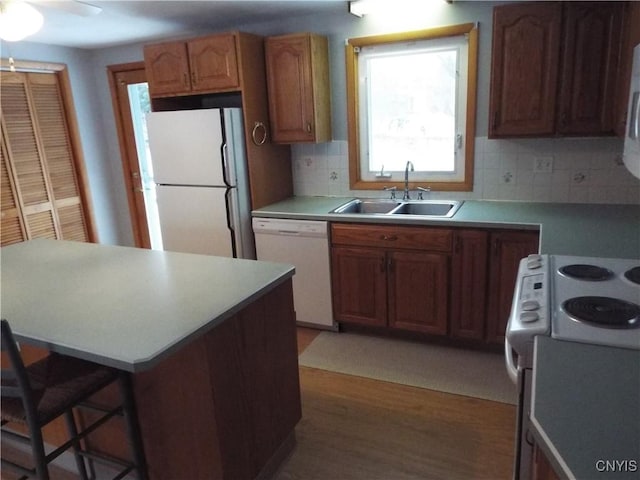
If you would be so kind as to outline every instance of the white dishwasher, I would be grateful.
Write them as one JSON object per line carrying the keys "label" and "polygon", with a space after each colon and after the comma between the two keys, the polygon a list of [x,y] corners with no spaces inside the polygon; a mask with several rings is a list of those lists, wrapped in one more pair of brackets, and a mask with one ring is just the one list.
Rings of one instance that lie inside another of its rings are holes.
{"label": "white dishwasher", "polygon": [[252,221],[258,260],[292,264],[296,267],[293,282],[294,305],[298,324],[312,327],[336,330],[332,311],[329,249],[327,231],[327,222],[321,221],[293,220],[255,217]]}

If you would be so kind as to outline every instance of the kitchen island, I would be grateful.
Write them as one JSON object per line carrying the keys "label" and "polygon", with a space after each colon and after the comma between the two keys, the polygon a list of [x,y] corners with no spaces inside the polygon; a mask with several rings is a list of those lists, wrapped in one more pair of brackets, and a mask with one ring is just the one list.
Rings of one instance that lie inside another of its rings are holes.
{"label": "kitchen island", "polygon": [[[149,475],[153,479],[253,479],[274,469],[294,444],[294,428],[301,416],[295,325],[291,284],[294,268],[289,265],[74,242],[38,239],[2,248],[2,317],[9,320],[17,340],[131,372]],[[127,451],[120,441],[96,439],[98,449],[118,456]]]}
{"label": "kitchen island", "polygon": [[532,409],[530,415],[536,442],[561,478],[574,479],[606,478],[625,479],[637,479],[640,466],[640,350],[625,349],[556,340],[543,335],[535,338],[535,347]]}

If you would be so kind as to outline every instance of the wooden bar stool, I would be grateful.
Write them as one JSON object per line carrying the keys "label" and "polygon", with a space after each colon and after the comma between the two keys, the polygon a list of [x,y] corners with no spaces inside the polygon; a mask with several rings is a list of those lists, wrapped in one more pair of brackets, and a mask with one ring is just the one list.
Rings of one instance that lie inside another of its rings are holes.
{"label": "wooden bar stool", "polygon": [[[2,467],[20,474],[23,478],[36,477],[41,480],[49,480],[48,464],[68,449],[72,448],[80,477],[84,480],[95,477],[94,460],[118,470],[114,480],[122,478],[134,471],[138,479],[145,480],[147,476],[143,449],[134,402],[130,375],[126,372],[68,356],[52,353],[45,358],[25,367],[8,321],[3,319],[1,323],[1,343],[4,354],[1,375],[1,414],[2,436],[31,446],[34,467],[20,465],[2,457]],[[81,440],[115,416],[124,416],[129,444],[132,454],[132,462],[126,462],[86,450]],[[45,452],[41,428],[64,414],[70,439],[49,453]],[[115,407],[107,409],[88,404],[86,399],[114,382],[119,384],[121,403]],[[74,408],[84,408],[100,412],[100,417],[89,425],[80,429],[73,413]],[[27,425],[28,436],[9,428],[12,423]],[[86,473],[88,464],[90,475]]]}

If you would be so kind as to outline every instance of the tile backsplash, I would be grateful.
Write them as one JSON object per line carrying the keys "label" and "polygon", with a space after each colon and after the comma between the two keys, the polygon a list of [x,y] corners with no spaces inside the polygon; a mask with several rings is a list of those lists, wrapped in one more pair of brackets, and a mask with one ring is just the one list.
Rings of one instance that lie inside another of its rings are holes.
{"label": "tile backsplash", "polygon": [[[629,173],[622,163],[622,140],[615,138],[584,138],[495,140],[477,136],[475,147],[474,187],[472,192],[431,192],[427,198],[445,197],[455,199],[502,200],[572,203],[603,203],[640,204],[640,180]],[[346,140],[319,144],[297,144],[292,146],[294,193],[299,196],[348,196],[379,197],[386,196],[387,192],[368,190],[350,191],[348,173],[348,150]]]}

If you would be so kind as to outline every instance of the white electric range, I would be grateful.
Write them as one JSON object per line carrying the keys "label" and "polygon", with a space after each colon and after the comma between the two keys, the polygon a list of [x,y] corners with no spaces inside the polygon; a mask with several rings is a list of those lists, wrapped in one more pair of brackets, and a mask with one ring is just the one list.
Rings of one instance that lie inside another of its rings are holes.
{"label": "white electric range", "polygon": [[640,349],[640,259],[628,259],[541,255],[531,255],[520,262],[511,313],[506,332],[507,342],[518,356],[518,364],[523,368],[531,368],[533,339],[537,335],[546,335],[563,340],[627,348]]}
{"label": "white electric range", "polygon": [[505,360],[510,377],[518,386],[519,395],[514,479],[525,480],[530,478],[532,443],[529,432],[529,415],[531,403],[531,387],[534,338],[539,335],[546,335],[559,340],[585,343],[640,350],[640,259],[627,259],[550,255],[531,255],[520,261],[511,310],[505,335]]}

